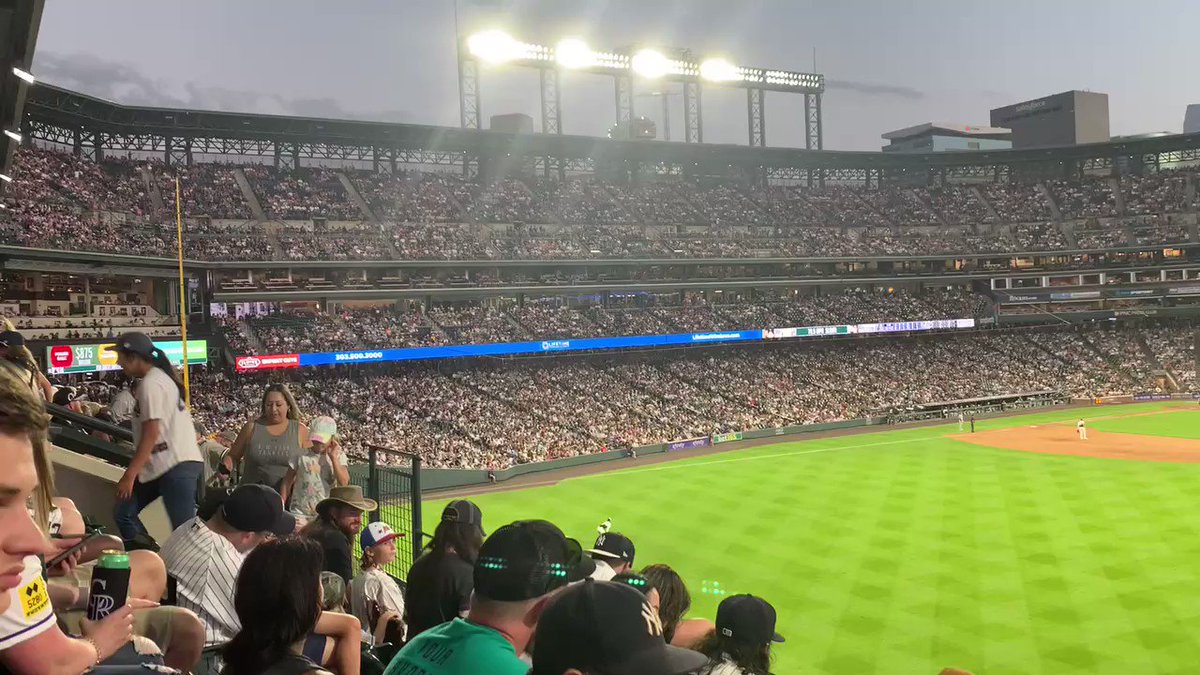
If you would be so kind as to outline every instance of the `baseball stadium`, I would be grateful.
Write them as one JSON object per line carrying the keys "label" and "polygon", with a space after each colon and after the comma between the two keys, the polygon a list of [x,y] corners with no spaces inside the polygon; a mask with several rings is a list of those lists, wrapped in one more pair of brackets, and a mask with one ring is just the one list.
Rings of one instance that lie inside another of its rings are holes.
{"label": "baseball stadium", "polygon": [[[0,673],[141,672],[315,674],[787,675],[792,674],[1192,674],[1200,660],[1200,510],[1200,137],[1198,133],[1111,137],[1106,96],[1077,90],[992,110],[992,128],[935,123],[902,129],[888,152],[826,149],[838,78],[686,50],[473,27],[456,13],[457,127],[146,105],[42,79],[35,54],[46,3],[0,0],[0,460],[0,492],[14,495],[0,537]],[[595,80],[613,106],[608,137],[565,133],[570,89],[559,78]],[[508,73],[536,74],[530,115],[481,108],[483,85]],[[745,96],[745,144],[705,143],[705,110],[728,95]],[[642,99],[661,98],[664,124],[677,111],[683,137],[659,136]],[[786,126],[801,147],[767,145]],[[787,117],[764,112],[786,100],[800,115]]]}

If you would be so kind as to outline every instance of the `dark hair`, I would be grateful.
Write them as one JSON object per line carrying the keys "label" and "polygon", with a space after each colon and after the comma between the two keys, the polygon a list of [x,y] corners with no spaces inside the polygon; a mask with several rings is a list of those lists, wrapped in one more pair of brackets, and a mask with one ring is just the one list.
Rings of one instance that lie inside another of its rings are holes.
{"label": "dark hair", "polygon": [[483,534],[479,526],[473,524],[443,521],[437,525],[433,536],[426,547],[432,556],[440,558],[448,554],[452,547],[456,555],[474,566],[483,542]]}
{"label": "dark hair", "polygon": [[[161,370],[169,377],[178,389],[179,401],[180,408],[185,405],[186,397],[186,390],[174,366],[166,355],[161,349],[156,347],[151,355],[147,355],[135,352],[127,352],[131,355],[146,361],[152,366]],[[130,392],[134,391],[132,384]]]}
{"label": "dark hair", "polygon": [[701,653],[708,657],[711,663],[720,663],[724,655],[728,655],[742,672],[746,675],[770,675],[771,656],[770,645],[750,645],[721,635],[719,631],[714,628],[699,641],[692,649]]}
{"label": "dark hair", "polygon": [[640,574],[659,592],[660,598],[659,614],[663,627],[665,640],[670,643],[679,624],[691,605],[690,595],[682,578],[670,566],[663,564],[656,564],[645,567]]}
{"label": "dark hair", "polygon": [[262,543],[246,556],[237,578],[234,605],[242,628],[222,649],[224,664],[223,675],[254,675],[262,672],[279,660],[287,656],[294,645],[303,640],[314,630],[321,612],[321,588],[320,575],[324,562],[322,548],[312,540],[294,536]]}

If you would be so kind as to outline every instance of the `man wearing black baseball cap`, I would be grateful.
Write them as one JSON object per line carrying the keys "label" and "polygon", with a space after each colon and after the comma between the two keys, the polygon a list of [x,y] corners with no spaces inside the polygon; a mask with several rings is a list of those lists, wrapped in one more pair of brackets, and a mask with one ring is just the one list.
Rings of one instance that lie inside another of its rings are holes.
{"label": "man wearing black baseball cap", "polygon": [[213,516],[206,521],[196,517],[179,527],[164,544],[160,553],[169,574],[176,582],[177,605],[194,611],[205,624],[205,643],[211,645],[228,641],[241,629],[234,606],[235,581],[245,556],[256,546],[272,536],[287,536],[295,529],[295,518],[284,509],[281,496],[269,486],[248,484],[237,487],[220,505]]}
{"label": "man wearing black baseball cap", "polygon": [[578,542],[565,537],[559,528],[546,520],[517,521],[499,529],[482,545],[473,571],[474,595],[468,615],[426,630],[407,644],[390,664],[384,675],[419,673],[426,675],[526,675],[529,667],[519,657],[527,648],[543,612],[553,595],[570,583],[585,580],[592,571],[593,563],[584,555]]}
{"label": "man wearing black baseball cap", "polygon": [[608,532],[599,535],[593,548],[586,551],[596,562],[596,570],[592,577],[598,581],[611,581],[616,575],[626,572],[632,571],[635,553],[635,548],[633,542],[620,532]]}
{"label": "man wearing black baseball cap", "polygon": [[473,577],[474,566],[484,535],[481,509],[468,500],[455,500],[447,504],[425,553],[414,562],[408,574],[405,598],[406,623],[410,640],[423,631],[466,614],[474,584]]}
{"label": "man wearing black baseball cap", "polygon": [[671,646],[665,642],[660,618],[640,592],[623,584],[590,580],[561,592],[542,615],[533,654],[533,667],[529,675],[589,675],[597,673],[628,675],[681,675],[703,667],[707,661],[703,655],[693,651]]}
{"label": "man wearing black baseball cap", "polygon": [[772,643],[782,643],[785,639],[775,631],[776,611],[768,602],[756,596],[743,594],[731,596],[722,601],[718,608],[715,629],[702,639],[696,648],[709,659],[708,666],[699,672],[705,675],[733,675],[769,673]]}

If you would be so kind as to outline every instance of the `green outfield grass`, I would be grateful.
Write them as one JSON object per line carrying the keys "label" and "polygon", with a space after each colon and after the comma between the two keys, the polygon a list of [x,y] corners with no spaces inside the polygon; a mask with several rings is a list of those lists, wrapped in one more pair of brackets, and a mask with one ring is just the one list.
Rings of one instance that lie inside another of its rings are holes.
{"label": "green outfield grass", "polygon": [[[607,516],[638,545],[637,566],[664,561],[677,569],[689,583],[694,602],[691,616],[713,617],[721,596],[701,591],[716,582],[729,593],[753,593],[769,599],[779,610],[779,629],[788,639],[776,649],[776,673],[878,674],[931,674],[951,664],[983,674],[1110,674],[1196,673],[1200,664],[1200,465],[1157,464],[1021,453],[987,448],[952,440],[956,425],[785,443],[643,467],[572,479],[561,484],[478,496],[488,529],[523,518],[549,518],[586,545]],[[1098,430],[1200,438],[1200,411],[1114,418],[1163,408],[1151,404],[1087,409],[1082,415]],[[979,423],[979,429],[1075,421],[1079,411],[1060,411]],[[445,500],[428,501],[424,520],[432,527]]]}

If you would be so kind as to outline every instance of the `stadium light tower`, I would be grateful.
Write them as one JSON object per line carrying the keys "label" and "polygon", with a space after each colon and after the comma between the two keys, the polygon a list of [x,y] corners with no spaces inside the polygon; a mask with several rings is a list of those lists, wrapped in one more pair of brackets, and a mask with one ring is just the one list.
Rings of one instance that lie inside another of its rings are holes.
{"label": "stadium light tower", "polygon": [[542,132],[562,134],[559,82],[562,69],[608,76],[614,80],[617,125],[630,123],[634,117],[633,80],[661,81],[660,90],[665,90],[671,81],[683,84],[685,142],[702,142],[702,117],[701,94],[703,85],[741,88],[747,91],[749,140],[751,146],[765,146],[765,92],[772,91],[803,95],[805,100],[805,136],[807,149],[822,149],[821,97],[824,91],[824,78],[820,74],[741,66],[725,57],[711,57],[697,62],[687,50],[668,52],[648,46],[621,51],[597,51],[580,37],[564,37],[552,47],[526,42],[499,29],[491,29],[459,39],[459,79],[461,122],[467,128],[483,128],[479,100],[479,79],[481,66],[514,66],[538,68],[541,75]]}

